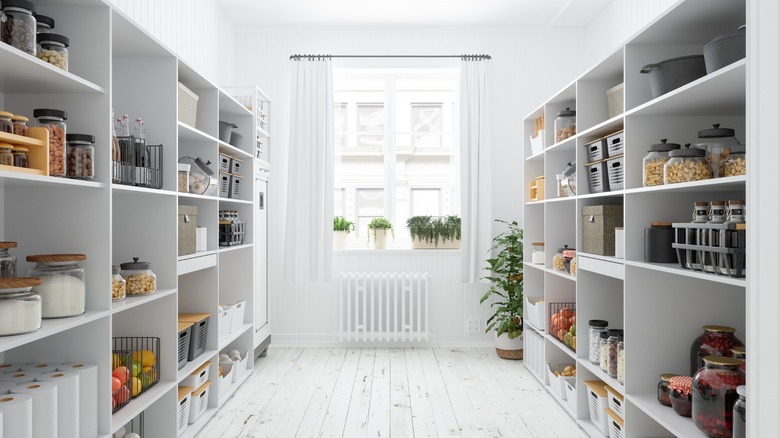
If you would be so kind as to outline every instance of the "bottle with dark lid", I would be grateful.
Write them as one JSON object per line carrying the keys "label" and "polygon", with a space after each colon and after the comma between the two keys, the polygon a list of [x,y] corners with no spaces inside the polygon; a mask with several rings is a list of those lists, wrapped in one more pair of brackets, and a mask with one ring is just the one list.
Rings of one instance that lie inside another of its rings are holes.
{"label": "bottle with dark lid", "polygon": [[36,40],[37,22],[34,16],[36,9],[33,2],[26,0],[2,0],[2,15],[4,15],[2,25],[2,41],[22,51],[34,56],[36,55]]}
{"label": "bottle with dark lid", "polygon": [[644,228],[644,261],[651,263],[678,263],[677,252],[673,247],[675,232],[671,222],[651,222],[650,228]]}
{"label": "bottle with dark lid", "polygon": [[33,115],[37,120],[38,126],[46,128],[49,132],[49,176],[66,176],[66,161],[65,156],[67,127],[65,122],[68,115],[66,111],[54,109],[39,108],[33,111]]}

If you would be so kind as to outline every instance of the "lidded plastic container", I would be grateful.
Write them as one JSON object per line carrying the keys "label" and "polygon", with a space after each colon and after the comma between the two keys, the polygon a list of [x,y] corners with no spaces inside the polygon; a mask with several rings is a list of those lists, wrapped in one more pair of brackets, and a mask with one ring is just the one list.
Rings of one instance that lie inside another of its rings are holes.
{"label": "lidded plastic container", "polygon": [[735,145],[731,147],[727,158],[723,161],[722,172],[721,176],[727,177],[734,176],[741,176],[746,174],[746,146],[742,144],[738,145]]}
{"label": "lidded plastic container", "polygon": [[29,132],[28,124],[29,120],[27,117],[19,115],[12,115],[13,131],[14,134],[23,136],[27,136]]}
{"label": "lidded plastic container", "polygon": [[68,62],[69,54],[68,50],[69,44],[69,38],[63,35],[51,33],[38,34],[37,42],[40,47],[37,54],[38,58],[48,63],[64,70],[68,71],[69,67]]}
{"label": "lidded plastic container", "polygon": [[17,246],[17,242],[0,242],[0,278],[12,278],[17,277],[17,258],[9,253],[9,249],[16,248]]}
{"label": "lidded plastic container", "polygon": [[13,133],[13,124],[12,120],[13,114],[9,112],[4,111],[0,111],[0,132]]}
{"label": "lidded plastic container", "polygon": [[29,168],[29,159],[27,153],[29,149],[25,147],[19,146],[15,146],[12,152],[13,156],[13,166],[18,167],[25,168]]}
{"label": "lidded plastic container", "polygon": [[55,20],[50,17],[38,14],[34,14],[37,22],[37,34],[46,33],[51,33],[55,27]]}
{"label": "lidded plastic container", "polygon": [[0,143],[0,165],[13,166],[13,145],[6,143]]}
{"label": "lidded plastic container", "polygon": [[682,148],[668,152],[670,157],[664,166],[664,184],[682,183],[710,179],[712,176],[711,168],[705,156],[705,151],[701,149],[691,148],[688,143]]}
{"label": "lidded plastic container", "polygon": [[49,176],[66,176],[66,162],[65,158],[66,148],[66,128],[67,112],[61,110],[40,108],[34,110],[33,114],[38,122],[38,126],[46,128],[49,132]]}
{"label": "lidded plastic container", "polygon": [[722,176],[721,162],[729,155],[731,148],[740,144],[739,140],[735,137],[735,130],[730,128],[720,128],[720,124],[712,124],[713,128],[699,131],[697,141],[694,147],[698,149],[706,151],[706,161],[710,164],[712,177],[715,178]]}
{"label": "lidded plastic container", "polygon": [[717,438],[732,438],[733,421],[732,414],[734,404],[740,399],[736,389],[745,383],[744,375],[739,371],[738,366],[742,361],[729,357],[717,356],[708,356],[703,359],[705,366],[694,375],[692,388],[693,400],[693,418],[696,425],[706,436]]}
{"label": "lidded plastic container", "polygon": [[554,123],[555,133],[555,142],[557,143],[575,135],[576,135],[576,112],[567,107],[565,110],[558,112]]}
{"label": "lidded plastic container", "polygon": [[33,14],[36,10],[33,2],[25,0],[2,0],[2,11],[5,18],[1,28],[2,41],[24,52],[34,56],[36,55],[36,44],[37,22]]}
{"label": "lidded plastic container", "polygon": [[545,262],[545,248],[543,242],[531,242],[532,254],[532,264],[539,264],[543,265]]}
{"label": "lidded plastic container", "polygon": [[151,269],[151,263],[139,261],[139,257],[133,257],[133,262],[121,263],[121,273],[127,284],[127,295],[133,296],[136,295],[148,295],[156,292],[156,276]]}
{"label": "lidded plastic container", "polygon": [[607,362],[607,373],[610,377],[615,378],[617,377],[618,363],[618,345],[623,339],[623,330],[615,329],[608,331],[609,335],[607,342],[608,353]]}
{"label": "lidded plastic container", "polygon": [[735,346],[745,346],[734,334],[736,328],[725,326],[709,325],[703,327],[704,333],[697,338],[692,344],[690,354],[691,376],[704,366],[704,358],[708,356],[718,355],[723,356],[729,356],[733,355],[731,351]]}
{"label": "lidded plastic container", "polygon": [[67,152],[68,156],[67,169],[68,177],[76,179],[93,180],[95,176],[94,161],[94,148],[95,136],[86,134],[77,134],[67,134]]}
{"label": "lidded plastic container", "polygon": [[590,362],[595,365],[600,365],[600,347],[599,345],[601,333],[607,333],[608,321],[604,320],[594,320],[596,319],[588,321],[589,329],[589,353],[588,357]]}
{"label": "lidded plastic container", "polygon": [[59,318],[76,316],[84,313],[86,309],[86,280],[85,269],[77,263],[86,260],[86,256],[82,254],[47,254],[27,256],[26,261],[37,263],[34,267],[28,270],[27,276],[40,278],[43,282],[38,286],[34,287],[33,291],[42,297],[42,318]]}
{"label": "lidded plastic container", "polygon": [[31,289],[41,284],[41,279],[19,277],[0,279],[0,336],[16,335],[33,332],[39,330],[41,326],[41,297]]}
{"label": "lidded plastic container", "polygon": [[643,186],[656,186],[664,184],[664,166],[668,160],[670,151],[680,149],[680,144],[674,143],[667,143],[668,139],[660,139],[661,143],[655,144],[649,147],[647,154],[643,159]]}

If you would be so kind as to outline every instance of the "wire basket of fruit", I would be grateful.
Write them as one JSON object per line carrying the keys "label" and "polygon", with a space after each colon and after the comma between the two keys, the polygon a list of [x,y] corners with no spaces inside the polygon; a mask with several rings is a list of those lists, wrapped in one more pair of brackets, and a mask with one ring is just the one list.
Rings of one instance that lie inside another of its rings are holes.
{"label": "wire basket of fruit", "polygon": [[576,311],[575,303],[549,303],[550,321],[549,333],[565,345],[572,350],[576,351]]}
{"label": "wire basket of fruit", "polygon": [[128,352],[114,351],[112,355],[112,413],[116,412],[129,403],[131,398],[130,383],[130,371],[126,364],[132,364],[132,355]]}
{"label": "wire basket of fruit", "polygon": [[128,403],[130,399],[135,398],[159,382],[160,376],[160,366],[159,362],[160,348],[160,338],[152,337],[115,337],[113,341],[112,368],[112,389],[118,386],[119,388],[115,390],[112,404],[114,413]]}

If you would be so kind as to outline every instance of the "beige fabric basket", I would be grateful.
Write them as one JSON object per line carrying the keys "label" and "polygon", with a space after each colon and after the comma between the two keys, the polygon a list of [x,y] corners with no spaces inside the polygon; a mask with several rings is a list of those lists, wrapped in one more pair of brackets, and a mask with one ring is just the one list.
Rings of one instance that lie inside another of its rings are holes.
{"label": "beige fabric basket", "polygon": [[181,83],[178,83],[178,120],[190,126],[195,127],[197,119],[197,105],[199,97],[189,89]]}

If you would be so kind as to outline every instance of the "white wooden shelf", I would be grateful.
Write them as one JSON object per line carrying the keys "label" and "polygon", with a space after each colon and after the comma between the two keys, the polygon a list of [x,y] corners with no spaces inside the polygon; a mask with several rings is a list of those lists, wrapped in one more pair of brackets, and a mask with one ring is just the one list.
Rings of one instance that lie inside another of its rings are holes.
{"label": "white wooden shelf", "polygon": [[536,269],[541,271],[545,271],[546,269],[544,264],[538,264],[528,263],[524,263],[524,268],[529,268]]}
{"label": "white wooden shelf", "polygon": [[591,422],[588,416],[588,419],[578,419],[577,424],[587,433],[589,437],[594,438],[606,438]]}
{"label": "white wooden shelf", "polygon": [[222,247],[218,250],[219,253],[223,253],[253,248],[253,244],[251,243],[245,243],[247,244],[238,245],[234,246]]}
{"label": "white wooden shelf", "polygon": [[544,151],[542,151],[542,152],[528,156],[526,159],[528,161],[532,161],[543,160],[544,156]]}
{"label": "white wooden shelf", "polygon": [[249,109],[240,103],[232,96],[223,90],[219,88],[219,110],[221,115],[223,114],[241,116],[247,116],[251,117],[254,115],[252,110]]}
{"label": "white wooden shelf", "polygon": [[557,270],[552,268],[546,268],[545,271],[553,275],[555,275],[562,278],[576,282],[576,276],[573,276],[568,273],[569,272]]}
{"label": "white wooden shelf", "polygon": [[211,200],[216,200],[220,199],[216,196],[212,195],[205,195],[190,193],[179,192],[177,193],[180,199],[188,199]]}
{"label": "white wooden shelf", "polygon": [[219,399],[218,406],[222,407],[226,401],[230,399],[235,393],[240,386],[250,377],[253,371],[252,369],[247,369],[238,381],[231,384],[231,386],[228,391],[224,395],[224,396]]}
{"label": "white wooden shelf", "polygon": [[270,133],[269,133],[265,130],[259,127],[257,129],[259,135],[266,138],[266,139],[270,139],[271,137]]}
{"label": "white wooden shelf", "polygon": [[546,333],[542,330],[538,328],[532,324],[526,322],[526,325],[541,336],[543,337],[546,336]]}
{"label": "white wooden shelf", "polygon": [[169,391],[173,390],[177,387],[176,382],[167,381],[161,381],[137,397],[131,400],[128,404],[112,415],[111,428],[110,433],[114,433],[138,415],[149,407]]}
{"label": "white wooden shelf", "polygon": [[565,151],[563,152],[570,152],[575,150],[576,144],[576,135],[575,135],[552,145],[545,149],[545,153]]}
{"label": "white wooden shelf", "polygon": [[153,294],[149,295],[127,296],[124,300],[117,302],[113,302],[111,313],[116,314],[133,308],[151,303],[157,300],[176,293],[178,289],[165,289],[163,290],[158,290]]}
{"label": "white wooden shelf", "polygon": [[561,350],[574,360],[576,361],[576,353],[566,346],[560,341],[555,337],[548,333],[544,336],[549,342],[557,346]]}
{"label": "white wooden shelf", "polygon": [[592,364],[588,359],[584,358],[578,358],[577,361],[577,365],[582,367],[586,369],[592,373],[596,378],[601,380],[622,395],[625,396],[625,389],[624,385],[621,385],[616,378],[613,378],[606,373],[601,370],[600,366]]}
{"label": "white wooden shelf", "polygon": [[0,71],[0,93],[106,93],[104,88],[69,72],[42,61],[34,56],[25,53],[7,44],[2,44],[0,48],[0,63],[3,67]]}
{"label": "white wooden shelf", "polygon": [[734,176],[728,177],[716,178],[686,183],[671,184],[658,186],[636,188],[627,190],[624,192],[631,195],[635,194],[648,193],[670,192],[693,193],[715,191],[744,190],[746,183],[746,176]]}
{"label": "white wooden shelf", "polygon": [[218,412],[218,408],[208,408],[202,415],[195,423],[188,425],[184,432],[177,438],[194,438],[205,426],[214,416]]}
{"label": "white wooden shelf", "polygon": [[252,205],[254,201],[248,200],[229,198],[224,198],[220,197],[219,199],[220,203],[228,203],[239,204]]}
{"label": "white wooden shelf", "polygon": [[672,408],[660,404],[657,400],[657,394],[630,394],[626,395],[626,399],[638,407],[674,435],[679,437],[692,438],[707,437],[696,426],[691,418],[679,416]]}
{"label": "white wooden shelf", "polygon": [[177,375],[177,384],[180,384],[182,380],[188,377],[205,363],[209,360],[213,360],[216,358],[218,351],[216,350],[206,350],[199,356],[192,361],[188,361],[186,365],[182,369],[178,370]]}
{"label": "white wooden shelf", "polygon": [[218,252],[218,250],[209,250],[207,251],[203,251],[185,255],[179,256],[178,255],[178,260],[181,261],[196,258],[219,253]]}
{"label": "white wooden shelf", "polygon": [[218,262],[216,255],[216,251],[207,251],[188,256],[180,256],[178,262],[177,269],[178,275],[183,275],[217,266]]}
{"label": "white wooden shelf", "polygon": [[87,311],[83,314],[75,317],[52,319],[43,319],[41,329],[35,332],[19,335],[0,337],[0,353],[4,352],[23,345],[31,343],[68,330],[93,322],[110,315],[110,311]]}
{"label": "white wooden shelf", "polygon": [[552,389],[549,385],[544,385],[545,390],[549,393],[552,398],[557,402],[568,415],[575,419],[576,419],[576,413],[574,413],[568,405],[566,401],[561,399]]}
{"label": "white wooden shelf", "polygon": [[[0,181],[4,187],[39,188],[74,187],[97,188],[103,188],[107,185],[101,182],[80,180],[24,173],[4,170],[0,170]],[[8,45],[6,44],[0,44],[0,48]]]}
{"label": "white wooden shelf", "polygon": [[169,196],[173,196],[178,193],[173,191],[168,190],[147,188],[148,187],[141,187],[119,184],[111,184],[112,191],[120,192],[137,193],[144,193],[158,195]]}
{"label": "white wooden shelf", "polygon": [[694,278],[706,281],[730,285],[745,288],[747,283],[745,278],[737,278],[698,271],[684,269],[678,264],[666,264],[630,261],[626,261],[625,265],[677,275]]}
{"label": "white wooden shelf", "polygon": [[183,122],[178,122],[178,136],[180,141],[188,142],[209,143],[218,144],[221,140],[204,132]]}
{"label": "white wooden shelf", "polygon": [[233,342],[253,327],[253,324],[249,323],[245,323],[242,327],[231,333],[224,339],[219,341],[219,346],[218,350],[221,351],[227,347]]}
{"label": "white wooden shelf", "polygon": [[219,149],[220,153],[242,159],[250,160],[254,157],[251,153],[225,142],[218,140]]}

